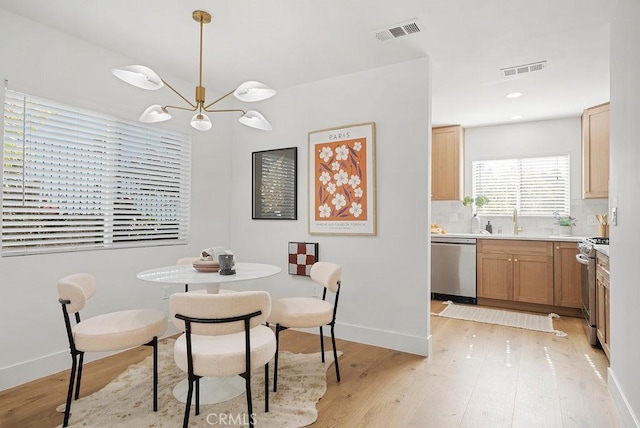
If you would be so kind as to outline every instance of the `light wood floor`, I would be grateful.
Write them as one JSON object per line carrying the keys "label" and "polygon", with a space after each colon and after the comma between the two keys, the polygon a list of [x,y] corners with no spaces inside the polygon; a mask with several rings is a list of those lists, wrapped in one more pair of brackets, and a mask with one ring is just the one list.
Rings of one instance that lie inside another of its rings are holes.
{"label": "light wood floor", "polygon": [[[621,422],[606,387],[608,362],[601,349],[589,347],[578,318],[563,317],[554,321],[555,328],[567,332],[568,338],[543,333],[432,316],[433,354],[428,358],[346,341],[338,341],[338,348],[345,353],[340,359],[342,381],[337,384],[332,366],[327,373],[327,392],[318,404],[319,418],[312,427],[620,427]],[[53,427],[62,423],[62,414],[56,413],[55,407],[65,401],[68,371],[0,392],[0,427]],[[83,374],[83,396],[101,388],[130,365],[150,355],[150,348],[142,347],[87,365]],[[284,331],[281,336],[283,348],[294,352],[318,352],[317,336],[293,331]],[[441,302],[433,301],[432,312],[438,314],[444,307]]]}

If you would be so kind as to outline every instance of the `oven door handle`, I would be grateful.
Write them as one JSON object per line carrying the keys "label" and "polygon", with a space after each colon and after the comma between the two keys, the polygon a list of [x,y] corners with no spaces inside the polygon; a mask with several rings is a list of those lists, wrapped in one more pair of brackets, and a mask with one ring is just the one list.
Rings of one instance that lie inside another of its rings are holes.
{"label": "oven door handle", "polygon": [[586,265],[589,265],[589,258],[587,255],[580,253],[575,255],[576,259],[580,264]]}

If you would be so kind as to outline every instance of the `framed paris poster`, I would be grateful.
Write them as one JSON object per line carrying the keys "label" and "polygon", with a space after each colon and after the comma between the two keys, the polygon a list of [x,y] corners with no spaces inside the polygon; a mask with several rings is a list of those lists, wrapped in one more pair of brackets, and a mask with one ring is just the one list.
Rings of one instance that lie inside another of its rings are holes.
{"label": "framed paris poster", "polygon": [[371,122],[315,131],[308,133],[309,172],[308,174],[309,234],[376,235],[376,198],[375,175],[375,123]]}

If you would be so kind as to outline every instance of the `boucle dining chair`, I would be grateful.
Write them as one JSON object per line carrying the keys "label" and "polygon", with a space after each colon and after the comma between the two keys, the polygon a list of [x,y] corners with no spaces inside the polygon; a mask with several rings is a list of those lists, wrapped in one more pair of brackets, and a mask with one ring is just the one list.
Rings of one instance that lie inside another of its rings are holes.
{"label": "boucle dining chair", "polygon": [[[167,320],[165,315],[162,311],[151,309],[143,309],[125,310],[103,314],[81,320],[79,312],[85,307],[87,300],[96,293],[96,280],[94,276],[88,273],[77,273],[62,278],[58,280],[57,286],[71,352],[72,362],[63,426],[68,426],[73,391],[75,383],[75,400],[79,398],[84,356],[85,352],[117,351],[144,345],[153,347],[153,410],[157,412],[158,360],[158,338],[167,330]],[[72,327],[70,314],[75,314],[75,323]]]}
{"label": "boucle dining chair", "polygon": [[[277,392],[278,359],[279,341],[280,332],[289,328],[310,328],[319,327],[322,362],[325,362],[323,326],[327,325],[331,327],[331,337],[337,381],[340,382],[340,376],[334,332],[336,315],[341,283],[341,267],[337,264],[326,262],[317,262],[311,267],[310,276],[313,281],[324,288],[322,296],[322,300],[310,297],[294,297],[275,299],[272,304],[271,314],[267,320],[267,325],[275,323],[276,349],[274,368],[274,382],[273,391]],[[335,293],[334,303],[327,301],[327,291]]]}
{"label": "boucle dining chair", "polygon": [[177,366],[188,375],[188,389],[183,426],[188,427],[190,410],[195,385],[195,414],[199,415],[199,379],[203,377],[217,377],[239,375],[245,379],[245,384],[249,425],[253,428],[254,424],[251,384],[251,370],[264,365],[265,391],[265,412],[268,412],[269,397],[268,374],[268,364],[276,350],[276,340],[272,330],[263,325],[270,313],[271,303],[270,295],[264,291],[244,291],[225,294],[177,293],[170,296],[169,304],[174,324],[183,334],[176,340],[174,348],[174,358]]}

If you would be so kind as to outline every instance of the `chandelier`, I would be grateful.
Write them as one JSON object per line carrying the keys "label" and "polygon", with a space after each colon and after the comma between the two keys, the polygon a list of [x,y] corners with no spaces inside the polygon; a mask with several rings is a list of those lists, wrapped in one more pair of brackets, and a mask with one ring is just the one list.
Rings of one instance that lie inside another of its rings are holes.
{"label": "chandelier", "polygon": [[202,77],[203,25],[211,22],[211,16],[208,12],[197,10],[192,13],[193,19],[200,24],[199,82],[195,89],[195,103],[189,100],[149,68],[141,65],[133,65],[120,68],[112,69],[112,73],[120,79],[136,87],[148,90],[156,90],[161,88],[165,85],[190,106],[160,105],[151,105],[143,112],[139,119],[141,122],[150,123],[162,122],[172,118],[169,109],[177,109],[197,112],[190,121],[191,126],[200,131],[206,131],[212,128],[211,119],[204,113],[235,112],[243,113],[238,122],[250,127],[263,130],[272,130],[271,125],[262,114],[254,110],[230,109],[211,109],[220,101],[232,94],[238,99],[245,102],[252,102],[264,100],[275,95],[276,91],[259,82],[253,81],[248,81],[212,102],[207,104],[205,95],[206,91],[202,84]]}

